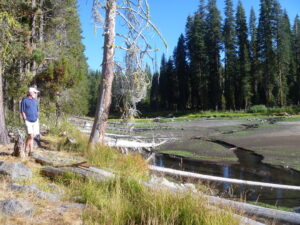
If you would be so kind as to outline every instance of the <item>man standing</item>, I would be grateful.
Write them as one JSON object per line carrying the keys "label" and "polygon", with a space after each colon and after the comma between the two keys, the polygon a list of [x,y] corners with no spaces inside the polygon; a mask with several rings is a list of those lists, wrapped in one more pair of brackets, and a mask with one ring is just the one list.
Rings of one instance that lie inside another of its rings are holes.
{"label": "man standing", "polygon": [[28,157],[32,155],[34,137],[39,134],[39,127],[38,114],[39,110],[37,100],[37,95],[39,91],[35,88],[30,86],[27,97],[23,98],[22,102],[21,103],[21,115],[25,123],[28,136],[26,142],[25,150],[25,154],[28,154]]}

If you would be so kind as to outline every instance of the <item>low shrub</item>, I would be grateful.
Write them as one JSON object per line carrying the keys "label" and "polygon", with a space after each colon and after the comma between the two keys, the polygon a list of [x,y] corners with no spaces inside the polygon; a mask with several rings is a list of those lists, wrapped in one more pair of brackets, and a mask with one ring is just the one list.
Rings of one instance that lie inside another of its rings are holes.
{"label": "low shrub", "polygon": [[248,112],[253,113],[266,113],[268,112],[268,108],[264,105],[253,105],[255,106],[251,106],[248,111]]}

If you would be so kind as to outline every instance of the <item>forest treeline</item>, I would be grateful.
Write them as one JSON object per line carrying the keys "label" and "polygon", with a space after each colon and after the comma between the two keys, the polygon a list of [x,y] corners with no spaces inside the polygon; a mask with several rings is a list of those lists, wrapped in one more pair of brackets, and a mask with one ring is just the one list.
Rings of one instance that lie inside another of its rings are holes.
{"label": "forest treeline", "polygon": [[[180,36],[172,57],[166,58],[163,54],[159,70],[149,77],[152,84],[145,99],[138,105],[149,110],[184,110],[188,109],[199,110],[233,110],[246,109],[253,105],[263,104],[267,106],[275,106],[298,105],[300,98],[300,20],[297,15],[291,23],[287,13],[281,6],[278,0],[261,0],[259,16],[251,8],[250,19],[246,19],[246,14],[241,2],[234,6],[232,0],[225,0],[225,18],[221,18],[220,12],[216,5],[216,0],[200,0],[199,7],[193,15],[188,17],[186,22],[185,33]],[[3,92],[3,104],[7,117],[17,113],[20,100],[25,96],[29,86],[37,86],[41,91],[40,105],[41,109],[45,114],[50,113],[67,113],[93,116],[95,111],[99,82],[101,75],[98,71],[88,71],[82,40],[80,23],[75,0],[0,0],[1,37],[0,42],[0,75]],[[120,96],[114,91],[112,110],[122,112],[128,96]],[[146,73],[150,73],[149,66]]]}
{"label": "forest treeline", "polygon": [[3,103],[7,117],[16,114],[17,117],[19,113],[19,102],[27,93],[29,86],[36,86],[40,90],[41,98],[40,97],[41,110],[46,114],[53,113],[60,114],[64,112],[75,114],[87,114],[89,99],[87,74],[88,70],[86,59],[84,55],[84,45],[82,44],[81,27],[77,10],[77,0],[16,0],[12,1],[8,0],[0,0],[0,16],[1,28],[0,51],[1,55],[0,62],[1,73],[0,78],[2,78]]}
{"label": "forest treeline", "polygon": [[225,0],[225,17],[222,21],[220,12],[216,5],[216,0],[200,0],[199,9],[192,15],[187,18],[185,34],[180,35],[172,57],[167,59],[163,54],[161,61],[160,71],[154,74],[151,89],[151,108],[157,110],[183,110],[187,109],[214,110],[235,110],[246,109],[253,105],[263,104],[270,107],[275,106],[298,105],[300,98],[300,21],[298,15],[291,24],[287,11],[282,8],[278,0],[261,0],[258,19],[252,7],[249,20],[247,22],[246,13],[240,0],[235,8],[231,0]]}

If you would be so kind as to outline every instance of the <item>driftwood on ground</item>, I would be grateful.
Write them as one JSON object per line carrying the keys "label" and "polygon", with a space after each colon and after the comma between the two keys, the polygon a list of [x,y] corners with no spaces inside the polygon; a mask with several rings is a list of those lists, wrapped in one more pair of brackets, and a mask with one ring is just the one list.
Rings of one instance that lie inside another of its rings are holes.
{"label": "driftwood on ground", "polygon": [[250,217],[255,217],[257,220],[266,222],[271,224],[282,225],[300,225],[300,214],[296,213],[283,211],[257,206],[241,202],[238,202],[221,198],[212,196],[206,196],[210,204],[227,208],[229,207],[235,211],[240,212],[245,215],[252,216]]}
{"label": "driftwood on ground", "polygon": [[[300,224],[300,214],[291,212],[287,212],[253,205],[241,202],[238,202],[217,197],[211,196],[205,196],[208,200],[210,204],[214,205],[233,209],[235,212],[244,214],[249,216],[254,217],[263,222],[268,221],[268,222],[272,221],[271,224],[281,225],[285,224],[286,225],[295,225]],[[215,181],[230,182],[230,180],[234,181],[233,183],[237,183],[236,180],[240,183],[246,184],[250,184],[249,181],[238,180],[236,179],[222,178],[211,176],[193,173],[171,169],[154,166],[149,166],[149,169],[153,172],[161,174],[168,175],[178,176],[195,179],[195,178],[202,179],[214,180]],[[294,190],[300,190],[300,187],[296,186],[270,184],[259,182],[254,182],[257,186],[259,183],[261,187],[262,185],[272,187],[282,188]]]}
{"label": "driftwood on ground", "polygon": [[179,176],[194,179],[198,179],[209,180],[213,181],[230,183],[247,185],[254,186],[266,187],[273,188],[291,190],[295,190],[300,191],[300,186],[286,185],[270,183],[251,181],[237,179],[220,177],[201,174],[189,172],[167,168],[165,168],[151,165],[150,164],[149,169],[153,172],[169,175]]}
{"label": "driftwood on ground", "polygon": [[42,176],[43,175],[49,177],[53,179],[53,178],[61,176],[67,173],[70,173],[85,179],[92,179],[98,181],[104,181],[108,179],[114,178],[115,175],[107,171],[96,168],[90,167],[55,167],[47,166],[41,169]]}
{"label": "driftwood on ground", "polygon": [[167,142],[167,140],[161,141],[160,143],[148,142],[141,141],[137,139],[134,140],[134,139],[129,140],[123,139],[106,137],[105,140],[106,144],[111,147],[114,147],[120,150],[124,154],[128,154],[128,152],[133,151],[143,153],[148,153],[152,151],[155,148]]}

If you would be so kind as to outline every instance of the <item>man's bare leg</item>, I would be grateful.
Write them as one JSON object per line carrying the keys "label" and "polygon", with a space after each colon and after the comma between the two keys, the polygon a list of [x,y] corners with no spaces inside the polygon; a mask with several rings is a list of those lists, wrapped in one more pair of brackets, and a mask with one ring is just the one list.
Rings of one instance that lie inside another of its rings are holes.
{"label": "man's bare leg", "polygon": [[32,151],[33,145],[33,134],[28,134],[28,136],[26,142],[25,150],[25,154],[30,155]]}

